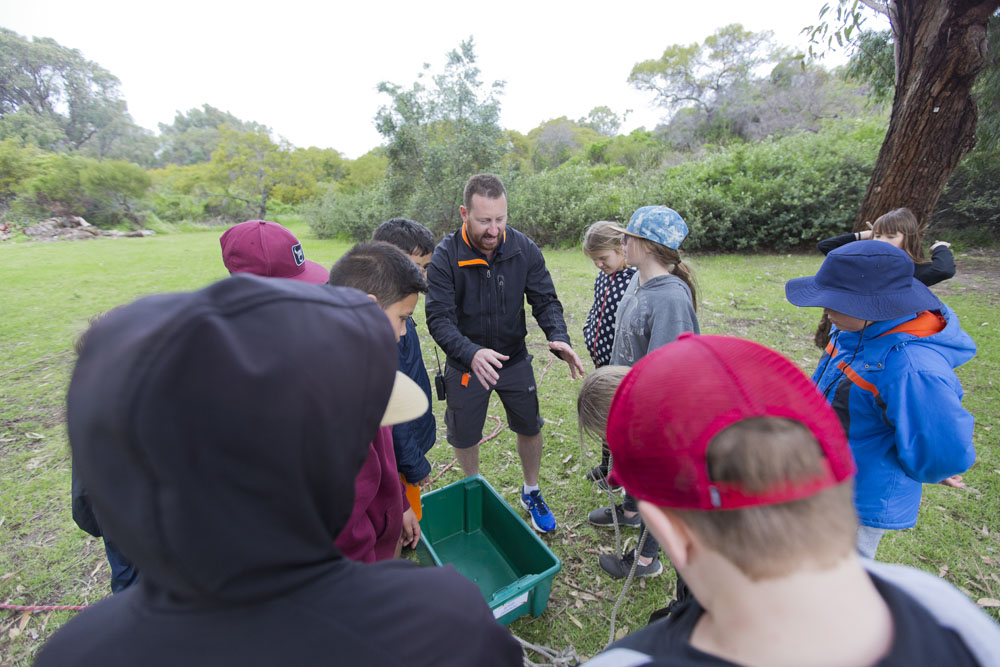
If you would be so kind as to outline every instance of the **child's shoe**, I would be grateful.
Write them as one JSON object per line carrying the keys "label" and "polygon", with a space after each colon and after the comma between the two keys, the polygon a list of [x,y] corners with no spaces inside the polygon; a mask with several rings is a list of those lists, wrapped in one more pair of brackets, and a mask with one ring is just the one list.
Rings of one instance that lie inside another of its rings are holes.
{"label": "child's shoe", "polygon": [[522,507],[530,513],[532,527],[537,531],[541,533],[547,533],[553,531],[556,527],[556,522],[554,517],[543,498],[539,490],[534,490],[530,494],[524,493],[522,487],[521,502]]}
{"label": "child's shoe", "polygon": [[[620,556],[613,554],[602,554],[599,558],[599,564],[604,571],[615,579],[622,579],[628,576],[635,559],[635,551],[630,551]],[[639,564],[636,568],[634,577],[656,577],[664,570],[660,559],[656,555],[648,565]]]}
{"label": "child's shoe", "polygon": [[[588,481],[595,482],[599,489],[604,490],[608,490],[609,486],[607,479],[608,469],[599,465],[591,469],[585,476]],[[619,485],[611,487],[611,491],[617,491],[623,488]]]}
{"label": "child's shoe", "polygon": [[617,515],[617,522],[619,526],[639,527],[641,523],[641,517],[637,514],[632,517],[627,517],[624,512],[622,504],[616,504],[614,508],[608,507],[601,507],[591,512],[588,517],[588,521],[594,525],[604,527],[613,527],[614,521],[612,514]]}

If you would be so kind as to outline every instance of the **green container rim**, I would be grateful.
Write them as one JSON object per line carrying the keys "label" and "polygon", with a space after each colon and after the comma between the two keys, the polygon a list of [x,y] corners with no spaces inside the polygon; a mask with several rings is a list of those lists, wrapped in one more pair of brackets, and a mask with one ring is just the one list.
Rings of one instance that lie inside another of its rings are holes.
{"label": "green container rim", "polygon": [[[423,498],[428,498],[457,486],[466,487],[477,484],[482,485],[500,501],[505,511],[522,526],[525,532],[536,545],[540,547],[553,560],[553,564],[540,573],[525,575],[495,592],[487,602],[493,611],[527,592],[530,594],[530,589],[546,579],[552,577],[561,570],[561,560],[497,491],[482,476],[477,474],[452,483],[446,486],[428,493]],[[422,531],[420,541],[431,557],[435,565],[441,567],[443,564],[433,546]],[[497,620],[505,624],[515,619],[502,620],[524,605],[519,604],[502,614]],[[523,603],[529,605],[530,598]]]}

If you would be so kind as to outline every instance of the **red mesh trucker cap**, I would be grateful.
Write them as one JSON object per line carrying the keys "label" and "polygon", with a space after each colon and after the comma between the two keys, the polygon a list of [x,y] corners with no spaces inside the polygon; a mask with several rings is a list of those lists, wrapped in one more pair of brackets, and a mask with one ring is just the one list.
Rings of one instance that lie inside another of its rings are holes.
{"label": "red mesh trucker cap", "polygon": [[320,264],[306,259],[301,243],[290,231],[278,223],[260,220],[250,220],[235,225],[224,232],[220,239],[224,265],[231,274],[248,273],[264,277],[286,278],[314,284],[326,284],[330,272]]}
{"label": "red mesh trucker cap", "polygon": [[[767,347],[740,338],[684,333],[675,341],[656,350],[639,361],[621,383],[611,404],[606,437],[613,456],[613,472],[630,494],[662,507],[695,510],[737,509],[788,502],[813,495],[852,476],[856,468],[839,419],[809,379],[788,359]],[[780,417],[802,423],[817,440],[827,460],[823,473],[812,479],[790,480],[758,493],[749,492],[738,483],[710,480],[706,448],[717,434],[738,421],[757,417]]]}

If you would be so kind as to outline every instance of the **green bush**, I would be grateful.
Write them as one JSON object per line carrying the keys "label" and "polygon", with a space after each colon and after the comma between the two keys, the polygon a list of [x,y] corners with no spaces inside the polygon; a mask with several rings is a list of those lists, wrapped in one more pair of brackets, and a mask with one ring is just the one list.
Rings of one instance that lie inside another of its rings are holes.
{"label": "green bush", "polygon": [[39,216],[62,215],[77,215],[98,226],[106,227],[124,224],[141,226],[147,209],[143,200],[151,185],[151,180],[147,172],[137,165],[122,161],[100,161],[75,155],[44,154],[35,164],[35,175],[25,181],[18,198],[18,205],[29,215]]}
{"label": "green bush", "polygon": [[153,212],[162,220],[173,223],[186,222],[201,224],[211,221],[243,221],[252,216],[253,210],[246,202],[229,196],[225,186],[209,163],[186,165],[169,165],[164,168],[151,171],[154,187],[150,203]]}
{"label": "green bush", "polygon": [[959,165],[950,178],[935,210],[934,223],[948,228],[974,228],[987,237],[996,237],[996,232],[1000,227],[1000,188],[996,187],[1000,180],[1000,148],[995,148],[977,146]]}
{"label": "green bush", "polygon": [[862,199],[884,134],[884,127],[879,123],[851,123],[835,125],[820,133],[803,133],[772,141],[732,146],[707,155],[698,160],[642,175],[626,199],[630,209],[652,204],[665,204],[675,209],[688,221],[691,232],[684,249],[734,250],[782,249],[810,245],[822,238],[849,230]]}
{"label": "green bush", "polygon": [[155,189],[150,199],[150,205],[153,214],[163,221],[173,223],[184,221],[201,221],[211,216],[206,213],[206,203],[204,199],[198,198],[166,189]]}
{"label": "green bush", "polygon": [[692,231],[684,249],[723,250],[781,249],[811,245],[820,239],[850,229],[856,211],[861,202],[885,131],[881,122],[836,124],[819,133],[805,133],[770,141],[725,147],[680,165],[652,170],[624,170],[622,166],[567,164],[558,169],[535,174],[511,173],[505,179],[510,195],[510,218],[513,225],[544,245],[578,245],[587,226],[600,219],[626,221],[637,207],[656,204],[668,205],[682,214]]}
{"label": "green bush", "polygon": [[22,189],[24,182],[33,175],[35,169],[36,151],[29,147],[22,147],[15,139],[5,139],[0,142],[0,213],[5,213],[11,203]]}
{"label": "green bush", "polygon": [[349,193],[342,193],[331,189],[316,203],[305,206],[304,210],[309,223],[319,238],[343,238],[355,241],[364,241],[370,239],[372,232],[377,225],[390,218],[407,214],[392,210],[384,181],[373,186]]}
{"label": "green bush", "polygon": [[145,215],[140,202],[151,187],[151,178],[143,168],[135,164],[118,160],[111,161],[88,161],[81,174],[81,186],[94,205],[93,214],[96,223],[117,224],[123,221],[142,226]]}
{"label": "green bush", "polygon": [[43,216],[72,214],[85,216],[92,204],[86,196],[80,178],[88,159],[69,155],[43,154],[36,164],[36,174],[25,182],[18,201],[32,213]]}
{"label": "green bush", "polygon": [[571,159],[571,162],[585,162],[591,164],[602,164],[617,165],[636,170],[647,170],[659,168],[671,155],[670,144],[652,133],[640,128],[628,134],[602,138],[588,145],[584,151]]}
{"label": "green bush", "polygon": [[530,236],[538,245],[576,245],[581,241],[583,232],[594,221],[605,219],[619,220],[628,218],[620,203],[623,190],[620,179],[609,175],[606,167],[593,169],[580,165],[567,164],[555,170],[529,174],[517,172],[506,175],[504,181],[509,194],[509,219],[514,227]]}

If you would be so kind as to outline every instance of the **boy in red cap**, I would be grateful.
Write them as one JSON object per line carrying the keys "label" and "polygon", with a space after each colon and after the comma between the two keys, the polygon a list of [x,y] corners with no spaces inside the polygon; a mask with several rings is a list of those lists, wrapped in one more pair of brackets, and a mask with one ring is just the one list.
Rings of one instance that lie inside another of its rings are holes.
{"label": "boy in red cap", "polygon": [[264,277],[285,278],[315,284],[326,284],[329,273],[327,269],[316,262],[306,259],[301,243],[290,231],[278,223],[260,220],[249,220],[230,227],[220,237],[224,265],[231,274],[248,273]]}
{"label": "boy in red cap", "polygon": [[839,420],[812,383],[791,361],[759,344],[731,337],[686,335],[643,358],[624,378],[611,404],[607,435],[617,477],[637,500],[642,517],[694,594],[674,608],[670,615],[617,642],[590,663],[596,666],[658,664],[711,665],[811,665],[934,664],[969,665],[989,663],[1000,641],[1000,628],[962,595],[942,580],[914,569],[862,560],[854,550],[857,521],[852,505],[853,460]]}

